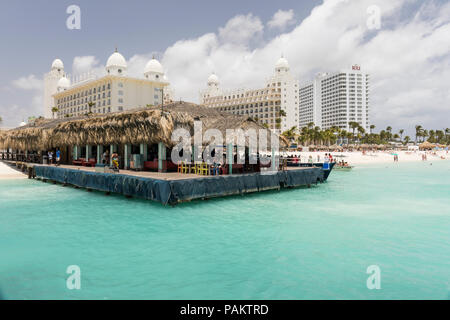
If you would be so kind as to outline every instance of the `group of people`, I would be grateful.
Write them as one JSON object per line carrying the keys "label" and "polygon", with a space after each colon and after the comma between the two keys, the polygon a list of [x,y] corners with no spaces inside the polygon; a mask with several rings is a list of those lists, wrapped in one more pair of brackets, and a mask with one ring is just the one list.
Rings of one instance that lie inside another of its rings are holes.
{"label": "group of people", "polygon": [[[323,162],[333,163],[334,161],[334,159],[331,153],[325,153],[324,160]],[[291,162],[295,164],[301,163],[301,157],[298,157],[297,155],[293,155],[295,156],[289,159],[290,161]],[[314,159],[312,155],[310,155],[308,159],[308,163],[314,163]],[[320,154],[318,155],[317,156],[317,163],[321,163],[321,158]]]}
{"label": "group of people", "polygon": [[[61,156],[61,152],[58,148],[56,151],[55,167],[60,165]],[[54,164],[53,163],[54,154],[52,150],[51,149],[47,154],[48,158],[48,164],[50,165]]]}
{"label": "group of people", "polygon": [[111,160],[112,167],[111,168],[116,171],[118,172],[119,170],[119,156],[117,152],[115,151],[113,152],[111,156],[110,155],[109,150],[107,150],[103,153],[102,158],[102,163],[105,165],[109,165]]}
{"label": "group of people", "polygon": [[338,166],[343,167],[349,167],[349,165],[347,161],[346,163],[343,159],[341,162],[340,160],[337,164]]}

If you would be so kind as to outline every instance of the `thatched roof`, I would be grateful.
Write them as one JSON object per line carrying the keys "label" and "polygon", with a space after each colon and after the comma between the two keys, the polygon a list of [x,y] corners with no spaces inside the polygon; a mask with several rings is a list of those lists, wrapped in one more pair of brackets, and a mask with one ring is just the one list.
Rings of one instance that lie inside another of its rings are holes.
{"label": "thatched roof", "polygon": [[[171,148],[174,144],[171,138],[173,130],[180,128],[188,130],[193,137],[194,127],[194,121],[201,121],[203,126],[203,132],[209,129],[217,129],[221,131],[225,140],[227,129],[241,129],[245,131],[251,128],[258,130],[267,130],[270,148],[270,132],[250,118],[221,113],[213,109],[185,102],[178,102],[163,107],[155,107],[102,115],[94,115],[77,118],[50,120],[40,119],[31,124],[5,132],[0,138],[0,149],[5,148],[24,150],[45,150],[58,147],[81,145],[137,144],[144,143],[150,144],[162,142]],[[285,140],[280,138],[280,147],[285,147],[287,144]]]}
{"label": "thatched roof", "polygon": [[426,141],[418,146],[422,150],[430,150],[435,148],[437,146],[427,141]]}

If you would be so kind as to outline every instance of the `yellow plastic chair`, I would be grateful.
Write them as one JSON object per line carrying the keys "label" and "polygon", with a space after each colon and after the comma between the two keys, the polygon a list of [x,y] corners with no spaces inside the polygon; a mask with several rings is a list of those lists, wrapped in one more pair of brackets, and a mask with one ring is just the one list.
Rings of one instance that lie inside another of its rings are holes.
{"label": "yellow plastic chair", "polygon": [[203,162],[200,166],[199,173],[201,175],[205,175],[206,177],[209,173],[209,169],[208,164]]}
{"label": "yellow plastic chair", "polygon": [[189,165],[185,163],[183,163],[183,165],[182,170],[184,174],[186,174],[190,173],[189,170]]}
{"label": "yellow plastic chair", "polygon": [[192,164],[190,169],[190,173],[198,174],[199,170],[199,164],[198,162],[194,162],[194,164]]}

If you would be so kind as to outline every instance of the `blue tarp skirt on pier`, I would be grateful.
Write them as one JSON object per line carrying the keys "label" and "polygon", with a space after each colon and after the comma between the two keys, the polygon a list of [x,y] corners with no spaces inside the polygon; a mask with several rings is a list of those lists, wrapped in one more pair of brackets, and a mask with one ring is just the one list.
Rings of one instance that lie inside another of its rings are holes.
{"label": "blue tarp skirt on pier", "polygon": [[204,177],[192,179],[173,180],[169,181],[121,174],[112,174],[91,172],[79,170],[45,166],[35,166],[36,176],[61,183],[89,189],[126,195],[156,201],[165,205],[197,199],[219,197],[272,190],[277,190],[281,188],[306,186],[326,180],[323,168],[312,168],[277,172],[273,174],[266,174],[256,173],[250,174]]}

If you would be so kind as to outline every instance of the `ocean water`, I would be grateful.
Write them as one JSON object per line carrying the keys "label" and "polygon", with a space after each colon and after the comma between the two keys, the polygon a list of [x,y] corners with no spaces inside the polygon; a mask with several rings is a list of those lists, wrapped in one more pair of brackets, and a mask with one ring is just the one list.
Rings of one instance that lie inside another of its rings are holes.
{"label": "ocean water", "polygon": [[[195,202],[167,208],[155,203],[75,189],[36,181],[0,181],[0,295],[5,299],[450,299],[450,162],[435,163],[413,163],[364,166],[349,172],[333,172],[327,183],[308,189],[299,189]],[[68,290],[66,268],[75,264],[81,269],[81,290]],[[380,271],[380,289],[369,290],[367,286],[367,267],[377,265]]]}

